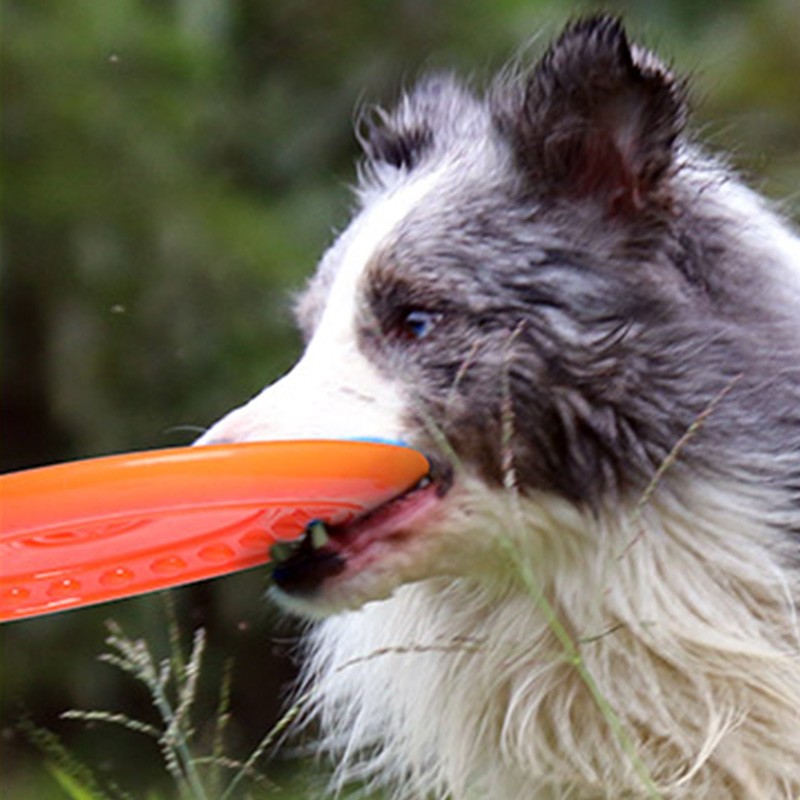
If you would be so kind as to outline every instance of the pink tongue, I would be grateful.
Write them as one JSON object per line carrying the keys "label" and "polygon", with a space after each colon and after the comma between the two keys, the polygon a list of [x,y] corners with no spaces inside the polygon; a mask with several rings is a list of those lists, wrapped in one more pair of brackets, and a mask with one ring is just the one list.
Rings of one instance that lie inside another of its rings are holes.
{"label": "pink tongue", "polygon": [[395,534],[403,532],[434,508],[439,501],[436,485],[432,484],[430,486],[420,489],[389,503],[373,512],[340,529],[342,536],[341,541],[346,548],[353,546],[357,549],[361,549],[374,541],[388,538]]}

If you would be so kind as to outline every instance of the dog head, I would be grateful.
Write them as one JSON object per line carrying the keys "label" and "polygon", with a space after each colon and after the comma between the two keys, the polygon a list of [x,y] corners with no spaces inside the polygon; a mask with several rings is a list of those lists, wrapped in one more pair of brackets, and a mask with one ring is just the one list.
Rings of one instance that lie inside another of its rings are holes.
{"label": "dog head", "polygon": [[[504,74],[480,97],[447,75],[425,80],[390,112],[373,111],[358,131],[366,156],[361,172],[359,212],[322,260],[296,309],[308,345],[301,360],[286,376],[215,425],[199,443],[305,438],[375,437],[402,440],[428,454],[434,467],[429,482],[366,519],[338,532],[300,564],[290,560],[275,573],[284,596],[312,611],[349,607],[390,594],[399,584],[439,574],[479,573],[493,563],[491,536],[464,538],[467,530],[492,524],[485,511],[504,490],[554,499],[582,513],[638,496],[683,436],[725,391],[737,399],[714,410],[700,437],[687,438],[673,473],[732,474],[745,469],[743,453],[767,452],[773,444],[759,429],[758,416],[787,402],[785,390],[775,384],[776,346],[787,334],[790,313],[763,275],[777,259],[743,232],[743,209],[762,214],[746,189],[726,188],[718,168],[685,141],[685,87],[651,54],[630,44],[618,20],[597,16],[571,25],[532,69]],[[775,393],[757,401],[746,386],[775,385]]]}

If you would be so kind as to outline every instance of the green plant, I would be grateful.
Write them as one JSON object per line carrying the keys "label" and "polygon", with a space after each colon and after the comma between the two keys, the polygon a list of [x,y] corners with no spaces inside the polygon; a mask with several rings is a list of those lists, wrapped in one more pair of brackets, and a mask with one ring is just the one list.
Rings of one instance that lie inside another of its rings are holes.
{"label": "green plant", "polygon": [[[106,642],[110,650],[98,658],[130,675],[146,687],[160,718],[160,724],[155,725],[118,712],[103,710],[70,710],[63,713],[62,718],[115,725],[155,740],[160,748],[165,767],[176,785],[181,800],[226,800],[251,794],[236,794],[245,787],[274,789],[274,785],[255,767],[282,728],[271,730],[244,762],[225,754],[225,734],[230,718],[230,701],[232,674],[230,661],[226,662],[219,690],[209,753],[205,751],[192,719],[202,672],[206,640],[205,630],[195,630],[190,651],[186,657],[182,650],[180,632],[171,603],[167,600],[170,640],[169,656],[161,658],[156,657],[147,641],[130,637],[116,622],[108,622],[109,633]],[[131,795],[114,784],[105,787],[92,770],[77,759],[54,733],[25,720],[21,725],[27,736],[47,757],[47,768],[66,793],[75,800],[131,800]]]}

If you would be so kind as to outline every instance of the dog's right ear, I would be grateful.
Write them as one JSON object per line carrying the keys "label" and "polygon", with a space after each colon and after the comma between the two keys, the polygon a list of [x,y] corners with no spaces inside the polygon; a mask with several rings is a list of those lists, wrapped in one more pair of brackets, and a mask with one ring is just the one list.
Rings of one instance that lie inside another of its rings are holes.
{"label": "dog's right ear", "polygon": [[406,122],[396,119],[380,108],[371,108],[369,112],[361,115],[356,131],[359,142],[365,154],[370,161],[377,164],[383,163],[395,168],[409,171],[413,169],[428,148],[432,137],[430,129],[425,125],[416,121]]}
{"label": "dog's right ear", "polygon": [[611,214],[635,214],[656,199],[664,201],[664,183],[674,165],[676,140],[685,125],[686,107],[684,87],[651,53],[630,46],[619,19],[603,15],[585,18],[568,27],[532,71],[517,87],[495,97],[495,119],[501,131],[509,138],[521,169],[527,174],[532,192],[571,199],[595,199]]}

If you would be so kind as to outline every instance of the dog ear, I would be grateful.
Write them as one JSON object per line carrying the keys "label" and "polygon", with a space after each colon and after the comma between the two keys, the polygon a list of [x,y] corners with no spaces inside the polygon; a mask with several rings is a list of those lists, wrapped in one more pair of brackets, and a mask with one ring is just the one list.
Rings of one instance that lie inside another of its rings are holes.
{"label": "dog ear", "polygon": [[516,91],[510,94],[496,116],[501,129],[510,137],[518,162],[530,179],[533,191],[571,198],[595,197],[611,213],[635,213],[656,198],[674,162],[676,139],[684,127],[686,114],[685,88],[652,54],[630,45],[619,19],[603,15],[582,19],[567,28]]}
{"label": "dog ear", "polygon": [[428,148],[432,137],[429,128],[421,124],[404,124],[380,108],[372,108],[360,116],[356,130],[357,137],[363,151],[369,160],[374,163],[385,163],[397,169],[412,170]]}
{"label": "dog ear", "polygon": [[411,91],[402,95],[390,112],[377,107],[366,108],[359,116],[356,128],[356,135],[368,160],[377,165],[386,164],[396,169],[411,171],[434,149],[434,130],[439,138],[447,138],[463,124],[464,119],[474,115],[477,102],[470,92],[450,73],[433,73],[420,80]]}

